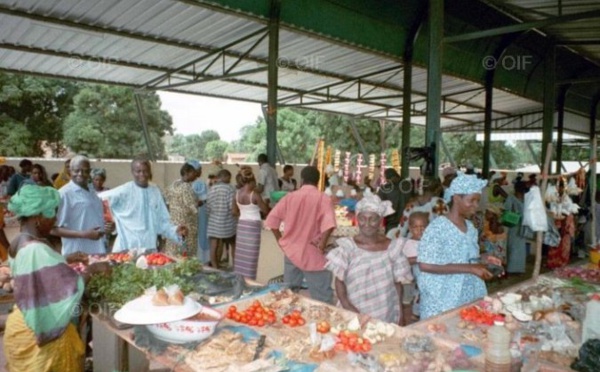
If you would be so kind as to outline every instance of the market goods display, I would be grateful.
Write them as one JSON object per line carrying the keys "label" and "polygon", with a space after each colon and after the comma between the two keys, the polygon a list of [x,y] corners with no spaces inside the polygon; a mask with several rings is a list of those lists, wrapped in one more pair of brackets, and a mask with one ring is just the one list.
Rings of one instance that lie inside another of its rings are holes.
{"label": "market goods display", "polygon": [[177,285],[156,290],[152,298],[152,304],[156,306],[182,306],[184,302],[184,295]]}
{"label": "market goods display", "polygon": [[146,289],[154,286],[160,288],[175,284],[179,287],[184,294],[192,292],[195,288],[193,280],[194,275],[202,270],[202,264],[196,259],[189,258],[173,264],[162,270],[144,270],[131,263],[125,263],[114,267],[109,275],[103,275],[93,276],[86,287],[86,292],[90,301],[98,303],[108,303],[116,306],[120,306],[142,295]]}
{"label": "market goods display", "polygon": [[567,279],[574,278],[579,278],[586,282],[600,284],[600,267],[591,264],[584,266],[569,266],[562,268],[554,270],[553,274],[559,278]]}
{"label": "market goods display", "polygon": [[237,306],[233,305],[229,306],[226,316],[226,318],[233,320],[237,322],[253,326],[262,327],[276,322],[277,318],[274,311],[267,308],[259,301],[255,301],[246,309],[238,312]]}
{"label": "market goods display", "polygon": [[147,330],[160,340],[178,344],[193,342],[198,342],[208,338],[213,334],[218,324],[223,318],[221,314],[216,310],[203,306],[201,311],[195,315],[186,319],[170,322],[146,325]]}

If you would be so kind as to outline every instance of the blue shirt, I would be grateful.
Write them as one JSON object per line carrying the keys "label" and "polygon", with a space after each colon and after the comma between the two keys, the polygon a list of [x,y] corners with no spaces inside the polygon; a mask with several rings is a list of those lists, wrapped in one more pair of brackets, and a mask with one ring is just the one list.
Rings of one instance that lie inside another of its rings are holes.
{"label": "blue shirt", "polygon": [[[469,264],[472,259],[479,259],[478,232],[470,221],[466,221],[467,230],[465,234],[445,216],[440,216],[430,223],[424,233],[419,245],[417,259],[419,263],[423,263],[439,265],[452,264]],[[472,274],[437,274],[421,271],[417,277],[417,281],[420,293],[420,313],[421,319],[426,319],[451,309],[459,307],[487,295],[487,290],[483,280]]]}
{"label": "blue shirt", "polygon": [[177,226],[171,223],[169,213],[160,190],[156,185],[151,184],[144,188],[137,186],[135,182],[131,181],[118,187],[101,193],[100,198],[109,202],[110,209],[116,224],[117,237],[113,247],[113,253],[138,248],[157,249],[157,236],[161,235],[180,244],[180,239],[176,233]]}
{"label": "blue shirt", "polygon": [[[102,202],[95,192],[91,190],[86,190],[71,181],[59,190],[61,198],[57,216],[57,226],[63,228],[76,231],[81,231],[99,228],[104,231],[103,207]],[[78,252],[89,254],[106,254],[105,243],[104,239],[95,240],[78,238],[68,238],[62,237],[62,254],[67,255]]]}

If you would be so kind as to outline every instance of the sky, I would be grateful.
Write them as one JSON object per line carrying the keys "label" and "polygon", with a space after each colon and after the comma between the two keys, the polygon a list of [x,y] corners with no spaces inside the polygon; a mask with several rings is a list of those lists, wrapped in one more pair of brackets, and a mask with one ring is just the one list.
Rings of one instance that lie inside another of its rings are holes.
{"label": "sky", "polygon": [[167,110],[172,117],[175,133],[184,135],[197,134],[205,130],[211,129],[218,132],[222,140],[229,142],[240,138],[239,130],[246,125],[253,124],[258,116],[262,117],[261,104],[183,94],[168,92],[158,92],[162,102],[162,109]]}

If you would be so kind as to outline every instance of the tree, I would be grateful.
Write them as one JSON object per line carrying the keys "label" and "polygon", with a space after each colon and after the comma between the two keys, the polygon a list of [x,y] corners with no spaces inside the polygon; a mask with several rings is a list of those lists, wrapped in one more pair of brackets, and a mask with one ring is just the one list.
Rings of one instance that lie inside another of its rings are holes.
{"label": "tree", "polygon": [[225,154],[229,147],[229,145],[227,142],[220,140],[210,141],[206,146],[205,151],[205,157],[211,160],[223,160]]}
{"label": "tree", "polygon": [[220,139],[218,132],[211,130],[205,130],[199,134],[194,134],[185,136],[180,134],[175,135],[171,144],[167,152],[171,155],[177,155],[182,156],[188,159],[205,160],[203,161],[212,160],[205,153],[205,151],[207,144],[213,141],[219,141]]}
{"label": "tree", "polygon": [[[74,151],[87,153],[90,157],[115,158],[129,158],[139,155],[148,155],[148,151],[135,105],[134,92],[131,88],[97,85],[87,85],[74,97],[74,110],[66,119],[64,123],[64,143]],[[142,102],[151,144],[155,157],[159,159],[166,157],[162,138],[166,133],[172,133],[172,119],[168,113],[160,109],[160,98],[154,93],[142,95]]]}
{"label": "tree", "polygon": [[0,144],[0,152],[17,156],[42,156],[44,152],[43,146],[49,146],[56,155],[63,149],[61,143],[63,132],[62,122],[72,109],[73,96],[79,91],[80,85],[74,82],[51,79],[44,79],[27,76],[0,73],[0,122],[2,126],[0,130],[3,134],[8,132],[12,142],[7,141],[5,136]]}

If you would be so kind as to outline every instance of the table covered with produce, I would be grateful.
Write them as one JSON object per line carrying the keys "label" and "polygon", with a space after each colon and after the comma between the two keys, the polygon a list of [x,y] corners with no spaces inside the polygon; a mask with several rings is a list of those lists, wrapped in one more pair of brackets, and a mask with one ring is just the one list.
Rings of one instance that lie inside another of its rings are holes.
{"label": "table covered with produce", "polygon": [[[502,320],[512,336],[511,353],[516,369],[520,366],[523,370],[558,371],[568,371],[573,369],[581,371],[600,369],[585,369],[586,360],[579,358],[581,349],[584,324],[586,315],[586,305],[592,301],[600,300],[600,268],[593,265],[585,264],[566,267],[524,282],[475,302],[432,318],[415,323],[408,328],[430,333],[437,339],[451,341],[470,346],[484,353],[487,337],[487,332],[496,320]],[[596,350],[600,343],[599,341],[591,345],[597,361],[596,366],[600,366],[600,349]],[[599,333],[589,338],[600,338]],[[600,314],[596,313],[596,317],[600,322]]]}
{"label": "table covered with produce", "polygon": [[94,277],[88,285],[86,298],[94,320],[94,371],[146,370],[150,360],[176,371],[363,371],[419,371],[484,370],[487,331],[494,320],[503,319],[513,336],[512,352],[516,369],[524,363],[526,368],[553,371],[569,370],[571,365],[578,362],[586,304],[599,289],[595,277],[598,267],[573,267],[528,281],[503,292],[433,318],[404,327],[367,318],[334,306],[312,300],[277,285],[265,286],[248,282],[235,274],[203,268],[195,259],[130,254],[108,258],[113,262],[118,261],[110,274]]}

